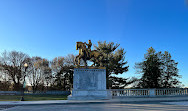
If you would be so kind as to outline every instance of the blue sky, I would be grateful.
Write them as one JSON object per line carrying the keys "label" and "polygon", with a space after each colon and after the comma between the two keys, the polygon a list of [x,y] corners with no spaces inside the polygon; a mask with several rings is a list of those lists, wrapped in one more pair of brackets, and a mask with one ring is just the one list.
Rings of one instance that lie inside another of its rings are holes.
{"label": "blue sky", "polygon": [[135,63],[142,61],[147,49],[152,46],[157,51],[169,51],[174,59],[179,63],[178,69],[180,69],[179,74],[183,76],[181,80],[188,88],[188,50],[188,7],[184,0],[54,0],[12,0],[0,0],[0,52],[7,50],[9,51],[14,50],[25,52],[31,56],[40,56],[50,60],[58,56],[65,56],[68,54],[79,54],[75,49],[75,42],[80,41],[87,42],[90,38],[95,45],[98,40],[119,43],[121,47],[127,51],[126,58],[130,67],[128,72],[122,75],[124,77],[128,77],[139,76],[135,71],[134,67]]}

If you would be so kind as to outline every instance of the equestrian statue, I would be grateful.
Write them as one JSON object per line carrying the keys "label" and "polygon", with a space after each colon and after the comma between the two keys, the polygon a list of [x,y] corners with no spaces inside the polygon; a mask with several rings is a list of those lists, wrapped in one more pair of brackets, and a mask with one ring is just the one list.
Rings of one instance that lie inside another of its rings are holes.
{"label": "equestrian statue", "polygon": [[93,62],[94,63],[90,66],[96,66],[96,64],[100,64],[100,67],[104,66],[103,65],[102,63],[103,57],[102,53],[98,52],[100,51],[95,50],[91,50],[91,46],[92,46],[91,40],[88,40],[88,45],[85,41],[84,43],[82,42],[76,42],[76,50],[79,50],[79,56],[78,54],[75,58],[75,64],[76,66],[80,66],[80,63],[81,59],[83,60],[86,67],[87,67],[87,60],[89,60]]}

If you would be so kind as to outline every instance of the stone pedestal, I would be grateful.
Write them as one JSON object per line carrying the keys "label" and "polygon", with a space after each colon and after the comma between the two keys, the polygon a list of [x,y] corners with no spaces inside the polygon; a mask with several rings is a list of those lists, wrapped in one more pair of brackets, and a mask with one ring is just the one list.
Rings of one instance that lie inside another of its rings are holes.
{"label": "stone pedestal", "polygon": [[106,69],[104,68],[97,69],[85,68],[76,68],[74,69],[73,86],[72,95],[68,96],[68,99],[71,100],[82,100],[99,99],[110,99],[111,97],[111,96],[110,92],[106,90]]}

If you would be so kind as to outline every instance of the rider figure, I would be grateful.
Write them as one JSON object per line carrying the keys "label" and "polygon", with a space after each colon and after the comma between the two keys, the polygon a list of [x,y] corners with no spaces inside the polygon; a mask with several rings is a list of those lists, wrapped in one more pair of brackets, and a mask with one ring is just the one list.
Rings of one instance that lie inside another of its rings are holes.
{"label": "rider figure", "polygon": [[86,44],[88,47],[86,52],[88,56],[89,57],[90,57],[91,47],[92,45],[91,40],[88,40],[88,45],[85,41],[84,44]]}

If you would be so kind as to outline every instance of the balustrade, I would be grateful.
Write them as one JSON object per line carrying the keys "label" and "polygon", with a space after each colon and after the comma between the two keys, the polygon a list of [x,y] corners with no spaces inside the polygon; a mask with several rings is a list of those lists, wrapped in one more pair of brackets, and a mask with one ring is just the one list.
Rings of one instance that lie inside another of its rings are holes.
{"label": "balustrade", "polygon": [[163,96],[183,96],[188,95],[188,88],[170,88],[158,89],[152,88],[154,89],[110,89],[111,93],[113,97],[148,97]]}

